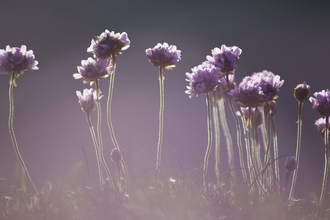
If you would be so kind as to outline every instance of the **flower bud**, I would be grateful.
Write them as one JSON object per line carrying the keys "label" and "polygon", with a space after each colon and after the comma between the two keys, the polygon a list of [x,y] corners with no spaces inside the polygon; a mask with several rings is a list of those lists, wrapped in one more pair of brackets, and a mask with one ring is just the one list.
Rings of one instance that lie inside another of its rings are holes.
{"label": "flower bud", "polygon": [[298,84],[294,89],[294,97],[298,102],[303,103],[309,98],[310,94],[310,86],[308,85],[304,82],[302,84]]}
{"label": "flower bud", "polygon": [[112,161],[117,163],[118,162],[120,161],[122,156],[121,157],[121,153],[119,149],[115,148],[113,148],[110,154],[110,157]]}
{"label": "flower bud", "polygon": [[285,164],[285,168],[289,171],[294,171],[297,167],[297,162],[295,157],[293,156],[289,156],[291,157],[287,157]]}

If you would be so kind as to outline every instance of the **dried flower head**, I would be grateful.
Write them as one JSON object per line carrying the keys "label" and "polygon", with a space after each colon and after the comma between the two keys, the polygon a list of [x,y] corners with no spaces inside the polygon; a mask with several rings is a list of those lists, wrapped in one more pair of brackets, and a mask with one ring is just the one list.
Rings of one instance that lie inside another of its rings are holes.
{"label": "dried flower head", "polygon": [[253,77],[249,76],[248,76],[244,78],[243,78],[242,82],[228,93],[232,97],[235,102],[243,107],[257,107],[262,105],[264,101],[263,97],[264,95],[259,84]]}
{"label": "dried flower head", "polygon": [[234,73],[235,68],[236,69],[240,54],[242,53],[242,50],[236,46],[228,47],[226,45],[222,45],[220,50],[218,47],[217,47],[212,50],[212,56],[207,56],[206,58],[208,63],[212,64],[221,69],[222,72],[227,73]]}
{"label": "dried flower head", "polygon": [[170,46],[165,42],[162,44],[158,43],[155,47],[151,49],[151,48],[146,49],[146,55],[151,63],[155,66],[159,66],[164,68],[167,69],[172,69],[176,66],[174,65],[181,60],[181,51],[176,49],[178,48],[174,45],[170,45]]}
{"label": "dried flower head", "polygon": [[78,71],[79,73],[72,74],[75,79],[83,79],[83,83],[90,83],[91,86],[95,81],[96,81],[100,79],[106,78],[113,72],[114,68],[112,65],[112,62],[106,59],[99,59],[95,60],[95,59],[89,57],[87,60],[82,60],[81,62],[81,66],[77,66]]}
{"label": "dried flower head", "polygon": [[32,50],[27,51],[27,47],[23,44],[20,48],[16,47],[11,47],[7,45],[5,50],[3,49],[0,50],[0,74],[4,74],[9,73],[14,74],[14,80],[13,82],[15,87],[16,85],[15,79],[19,77],[19,75],[28,70],[38,70],[38,61],[35,60],[35,57]]}
{"label": "dried flower head", "polygon": [[298,102],[303,103],[308,100],[308,99],[310,95],[310,86],[308,85],[304,82],[302,84],[298,84],[294,89],[294,94],[293,92],[294,97]]}
{"label": "dried flower head", "polygon": [[[80,103],[82,111],[86,113],[88,115],[95,110],[97,102],[97,95],[96,91],[92,88],[90,89],[84,89],[82,94],[80,91],[76,91],[76,93],[78,97],[79,100],[77,101]],[[103,97],[102,94],[99,98],[99,100]]]}
{"label": "dried flower head", "polygon": [[191,69],[193,73],[186,73],[187,79],[185,80],[189,82],[189,84],[187,87],[188,90],[185,91],[186,94],[189,94],[190,99],[194,96],[198,97],[197,96],[201,93],[207,93],[216,89],[219,84],[220,70],[220,69],[206,62],[202,63],[202,64],[195,67]]}
{"label": "dried flower head", "polygon": [[122,156],[120,150],[116,148],[113,148],[110,154],[110,157],[112,161],[117,163],[121,160]]}
{"label": "dried flower head", "polygon": [[92,39],[90,47],[87,48],[87,52],[92,53],[93,53],[95,58],[104,59],[109,59],[113,56],[121,54],[122,52],[130,47],[130,40],[129,40],[126,32],[120,33],[116,33],[115,35],[114,31],[111,32],[106,29],[100,36],[97,36]]}
{"label": "dried flower head", "polygon": [[328,89],[327,90],[323,90],[319,92],[316,92],[312,95],[314,95],[314,97],[310,97],[309,100],[312,104],[312,107],[317,111],[323,116],[328,117],[326,116],[330,116],[330,93]]}
{"label": "dried flower head", "polygon": [[255,73],[251,76],[253,77],[255,81],[257,81],[264,95],[263,96],[264,102],[273,101],[277,99],[278,97],[279,88],[284,84],[284,80],[280,80],[280,76],[278,75],[274,75],[272,72],[265,70],[264,71]]}
{"label": "dried flower head", "polygon": [[287,157],[287,158],[285,162],[285,168],[288,169],[286,170],[291,172],[294,171],[297,167],[297,162],[295,157],[294,156],[291,156]]}

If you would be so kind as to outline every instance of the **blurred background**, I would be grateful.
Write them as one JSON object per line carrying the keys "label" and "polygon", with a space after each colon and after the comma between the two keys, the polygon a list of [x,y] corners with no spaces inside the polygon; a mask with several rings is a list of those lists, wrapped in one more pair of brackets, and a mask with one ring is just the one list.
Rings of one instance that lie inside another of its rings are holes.
{"label": "blurred background", "polygon": [[[26,72],[17,79],[18,86],[14,89],[15,113],[14,126],[19,148],[32,177],[38,188],[42,187],[47,180],[53,180],[66,175],[75,164],[81,161],[86,172],[86,163],[82,146],[86,152],[92,177],[96,180],[97,170],[94,150],[84,113],[80,109],[75,91],[90,87],[72,77],[81,61],[91,56],[86,51],[93,37],[100,34],[106,29],[117,32],[127,32],[132,46],[118,57],[112,108],[114,130],[132,176],[138,179],[154,169],[156,162],[156,153],[158,134],[159,91],[158,70],[149,63],[145,55],[145,50],[163,42],[176,45],[182,52],[182,59],[174,70],[165,72],[165,105],[162,171],[176,178],[183,174],[175,155],[177,155],[186,173],[198,168],[193,178],[201,180],[201,170],[207,142],[205,96],[190,99],[185,93],[186,88],[185,73],[204,61],[214,47],[237,45],[243,50],[236,72],[236,83],[244,77],[263,70],[270,70],[285,80],[277,101],[278,111],[275,120],[279,141],[279,156],[295,154],[297,126],[297,103],[292,94],[295,86],[305,81],[314,92],[329,88],[330,13],[327,1],[268,1],[216,1],[174,0],[160,1],[100,0],[96,1],[32,0],[3,0],[0,16],[0,47],[27,45],[27,49],[32,49],[39,63],[39,71]],[[323,173],[324,159],[324,144],[313,122],[321,116],[311,108],[310,102],[305,103],[303,113],[303,133],[300,166],[296,191],[303,196],[312,191],[319,195]],[[8,130],[8,89],[9,75],[0,75],[0,178],[12,179],[18,162],[15,155]],[[115,169],[108,156],[113,147],[106,123],[106,96],[102,99],[103,113],[103,139],[108,165]],[[227,114],[234,141],[236,137],[233,118],[228,110]],[[99,82],[103,93],[107,96],[109,79]],[[221,156],[222,172],[226,171],[226,152]],[[280,161],[281,175],[285,174],[285,156]],[[96,111],[91,117],[96,127]],[[210,167],[215,166],[211,160]],[[224,139],[221,146],[224,150]]]}

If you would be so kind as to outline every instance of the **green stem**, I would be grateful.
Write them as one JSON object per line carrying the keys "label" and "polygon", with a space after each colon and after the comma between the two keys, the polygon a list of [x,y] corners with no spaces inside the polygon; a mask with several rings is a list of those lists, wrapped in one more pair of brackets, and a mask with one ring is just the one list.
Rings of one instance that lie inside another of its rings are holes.
{"label": "green stem", "polygon": [[157,150],[156,172],[155,179],[156,177],[156,184],[158,183],[159,179],[159,172],[161,165],[161,155],[163,136],[163,126],[164,108],[164,80],[163,69],[160,65],[159,70],[159,77],[160,95],[160,100],[159,119],[159,134]]}
{"label": "green stem", "polygon": [[16,87],[16,82],[15,82],[17,74],[13,72],[11,75],[10,81],[9,84],[9,116],[8,123],[9,131],[13,145],[15,152],[16,155],[21,165],[28,180],[37,194],[39,194],[39,193],[34,184],[29,174],[28,170],[20,153],[15,135],[13,126],[14,110],[14,106],[13,89],[15,85]]}

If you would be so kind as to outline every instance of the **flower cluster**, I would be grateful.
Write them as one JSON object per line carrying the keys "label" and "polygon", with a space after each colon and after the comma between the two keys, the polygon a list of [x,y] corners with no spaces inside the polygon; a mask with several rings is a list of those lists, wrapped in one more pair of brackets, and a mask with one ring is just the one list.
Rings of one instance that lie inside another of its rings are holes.
{"label": "flower cluster", "polygon": [[82,111],[86,113],[88,115],[95,110],[98,99],[99,101],[102,97],[101,95],[97,100],[97,95],[96,91],[92,88],[89,89],[84,89],[82,94],[80,91],[76,91],[76,93],[78,97],[79,100],[77,101],[80,103]]}
{"label": "flower cluster", "polygon": [[[11,47],[8,45],[5,50],[3,49],[0,50],[0,74],[3,74],[10,73],[14,74],[14,79],[16,78],[25,71],[30,70],[38,70],[38,61],[35,60],[35,57],[32,50],[27,51],[27,47],[23,44],[20,48],[16,47]],[[16,87],[15,79],[13,82]]]}
{"label": "flower cluster", "polygon": [[112,65],[112,62],[106,59],[99,59],[95,60],[95,59],[89,57],[87,60],[82,60],[81,62],[81,66],[77,67],[79,73],[72,74],[75,79],[83,79],[83,83],[90,83],[91,85],[96,81],[100,79],[106,78],[113,72],[114,68]]}
{"label": "flower cluster", "polygon": [[218,47],[217,47],[212,50],[212,56],[207,56],[206,58],[208,63],[212,64],[221,69],[221,72],[226,73],[234,73],[235,68],[236,69],[240,54],[242,53],[242,50],[236,46],[228,47],[226,45],[222,45],[220,50]]}
{"label": "flower cluster", "polygon": [[269,103],[273,102],[277,99],[278,95],[279,89],[283,84],[285,80],[280,80],[280,76],[275,75],[271,72],[265,70],[259,73],[255,73],[251,76],[244,77],[241,83],[229,92],[229,93],[238,104],[244,107],[256,107],[260,106],[265,103]]}
{"label": "flower cluster", "polygon": [[122,52],[130,47],[130,40],[129,40],[126,32],[120,33],[116,33],[115,35],[114,31],[111,32],[107,30],[106,30],[99,36],[97,36],[92,39],[90,47],[87,48],[87,52],[92,53],[93,53],[95,58],[102,59],[108,59],[112,57],[113,56],[121,54]]}
{"label": "flower cluster", "polygon": [[186,94],[189,94],[190,99],[194,96],[198,97],[197,96],[201,93],[207,93],[216,89],[219,84],[219,79],[221,74],[220,72],[220,68],[218,68],[206,62],[203,62],[202,64],[195,67],[191,69],[193,73],[186,73],[187,79],[185,80],[189,82],[189,84],[187,87],[188,90],[185,91]]}
{"label": "flower cluster", "polygon": [[165,42],[162,44],[158,43],[155,47],[151,49],[151,48],[146,49],[146,55],[148,58],[150,63],[151,63],[155,66],[159,66],[166,69],[172,69],[176,66],[174,65],[181,60],[181,51],[176,49],[178,48],[174,45],[170,45],[170,46]]}

